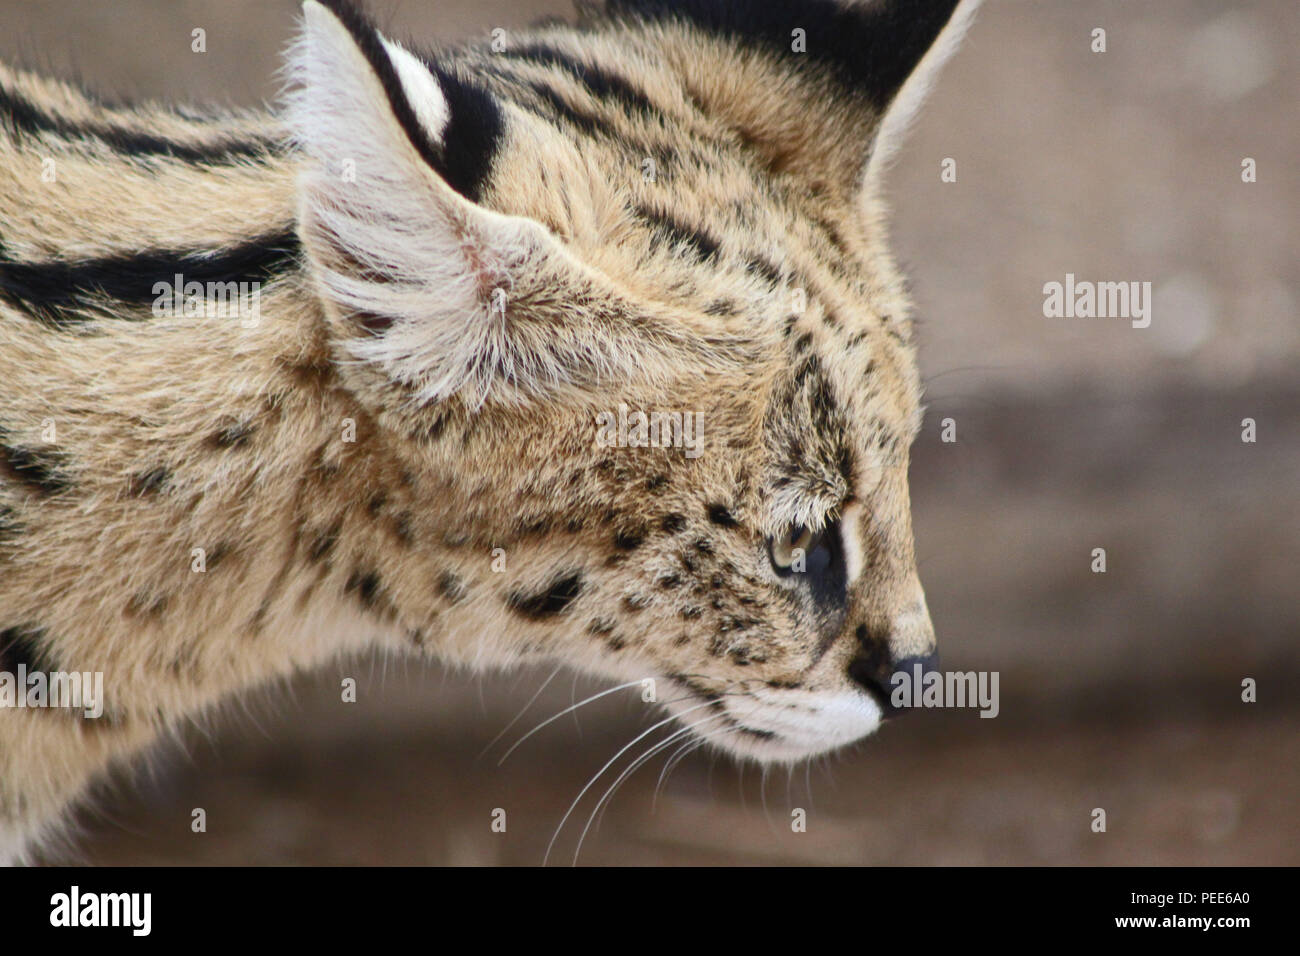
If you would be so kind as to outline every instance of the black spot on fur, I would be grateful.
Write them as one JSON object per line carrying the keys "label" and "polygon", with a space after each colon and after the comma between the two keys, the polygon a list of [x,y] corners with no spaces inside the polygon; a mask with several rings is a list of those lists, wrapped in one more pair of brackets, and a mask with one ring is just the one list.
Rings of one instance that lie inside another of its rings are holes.
{"label": "black spot on fur", "polygon": [[738,526],[738,522],[727,507],[721,504],[710,504],[707,508],[707,514],[710,521],[717,525],[730,528]]}
{"label": "black spot on fur", "polygon": [[[89,317],[146,319],[153,316],[150,307],[158,297],[153,288],[157,282],[172,283],[178,273],[189,283],[268,282],[294,268],[299,252],[298,238],[290,228],[223,249],[171,250],[154,249],[100,258],[15,262],[0,245],[0,300],[54,328],[65,329],[83,324]],[[122,303],[140,308],[123,310]]]}
{"label": "black spot on fur", "polygon": [[234,546],[225,542],[221,542],[205,553],[204,566],[207,572],[211,572],[235,551]]}
{"label": "black spot on fur", "polygon": [[165,610],[170,600],[164,595],[157,595],[144,590],[133,595],[128,603],[125,613],[127,617],[160,617]]}
{"label": "black spot on fur", "polygon": [[622,603],[624,608],[631,612],[639,612],[649,607],[653,602],[652,598],[644,595],[629,594],[625,596]]}
{"label": "black spot on fur", "polygon": [[419,431],[418,440],[428,443],[435,443],[443,436],[450,421],[450,415],[446,413],[436,413],[430,422]]}
{"label": "black spot on fur", "polygon": [[457,604],[463,600],[467,592],[466,584],[455,574],[447,570],[440,575],[437,584],[439,594],[453,604]]}
{"label": "black spot on fur", "polygon": [[9,443],[7,434],[0,429],[0,480],[6,480],[20,484],[40,496],[51,496],[66,490],[70,485],[70,481],[63,469],[63,458],[58,452]]}
{"label": "black spot on fur", "polygon": [[130,480],[128,490],[130,495],[134,497],[143,497],[159,493],[166,484],[170,478],[170,472],[165,467],[159,467],[136,475]]}
{"label": "black spot on fur", "polygon": [[393,317],[364,310],[356,310],[350,314],[350,320],[372,336],[380,336],[390,330],[395,321]]}
{"label": "black spot on fur", "polygon": [[225,450],[243,447],[248,444],[255,429],[251,423],[245,422],[230,422],[222,427],[219,431],[210,436],[209,443],[213,448]]}
{"label": "black spot on fur", "polygon": [[746,263],[747,272],[761,276],[772,286],[778,286],[782,280],[782,274],[779,268],[768,260],[758,256],[752,256]]}
{"label": "black spot on fur", "polygon": [[315,537],[308,551],[309,562],[315,563],[325,559],[334,549],[338,541],[342,527],[342,518],[334,522],[327,530]]}
{"label": "black spot on fur", "polygon": [[631,551],[636,549],[643,543],[644,535],[630,531],[619,531],[614,538],[614,544],[617,549],[624,551]]}
{"label": "black spot on fur", "polygon": [[671,513],[663,517],[661,522],[661,526],[664,531],[671,534],[675,534],[684,530],[687,525],[686,519],[683,515],[675,513]]}
{"label": "black spot on fur", "polygon": [[345,592],[356,595],[362,606],[369,610],[376,607],[381,586],[378,574],[372,570],[364,572],[358,570],[353,571],[345,585]]}
{"label": "black spot on fur", "polygon": [[[835,0],[608,0],[607,11],[617,17],[651,20],[684,20],[720,37],[764,49],[798,69],[809,63],[821,65],[851,90],[860,93],[879,109],[891,100],[949,20],[958,0],[919,0],[853,5]],[[806,30],[807,54],[791,54],[790,46],[793,29]]]}
{"label": "black spot on fur", "polygon": [[399,542],[408,547],[413,544],[415,538],[414,529],[414,517],[409,511],[403,511],[394,517],[393,524],[393,531]]}
{"label": "black spot on fur", "polygon": [[19,530],[18,522],[14,511],[10,508],[6,506],[0,505],[0,546],[2,546],[9,540],[15,537]]}
{"label": "black spot on fur", "polygon": [[47,671],[52,670],[46,647],[47,633],[42,627],[20,626],[0,630],[0,671],[14,673],[21,664],[28,671]]}
{"label": "black spot on fur", "polygon": [[580,594],[583,588],[583,580],[580,573],[573,572],[555,581],[540,592],[529,594],[515,592],[508,595],[507,606],[514,612],[530,619],[543,620],[556,616],[564,612]]}
{"label": "black spot on fur", "polygon": [[515,526],[515,534],[521,537],[537,537],[549,535],[553,526],[551,517],[545,516],[539,516],[520,519]]}

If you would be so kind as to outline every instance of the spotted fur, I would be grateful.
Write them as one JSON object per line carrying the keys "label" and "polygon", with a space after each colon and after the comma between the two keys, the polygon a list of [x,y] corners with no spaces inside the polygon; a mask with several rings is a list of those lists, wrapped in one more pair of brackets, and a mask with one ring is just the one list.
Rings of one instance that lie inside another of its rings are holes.
{"label": "spotted fur", "polygon": [[[867,686],[900,660],[930,654],[935,644],[913,558],[905,467],[921,414],[909,302],[887,246],[878,175],[926,85],[970,17],[943,0],[862,4],[844,0],[618,0],[582,11],[578,22],[509,34],[504,50],[485,44],[420,52],[393,42],[349,1],[309,2],[288,62],[289,90],[280,114],[105,107],[73,87],[0,67],[0,661],[105,672],[106,710],[99,722],[59,712],[0,711],[0,857],[31,845],[100,769],[231,693],[350,652],[374,647],[418,652],[478,668],[550,658],[611,679],[656,678],[661,701],[725,749],[762,760],[797,760],[874,730],[883,707]],[[202,282],[262,282],[259,324],[155,313],[155,284],[177,275]],[[608,447],[597,441],[597,416],[620,407],[697,412],[704,446],[696,458],[678,448]],[[800,524],[828,535],[825,587],[774,572],[769,540]]]}

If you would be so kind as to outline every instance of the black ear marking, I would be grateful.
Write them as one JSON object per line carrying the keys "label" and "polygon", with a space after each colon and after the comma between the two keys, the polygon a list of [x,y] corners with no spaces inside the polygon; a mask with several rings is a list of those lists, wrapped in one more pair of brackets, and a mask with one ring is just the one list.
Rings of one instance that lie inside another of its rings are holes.
{"label": "black ear marking", "polygon": [[[829,68],[848,87],[865,96],[878,110],[887,106],[951,18],[959,0],[884,0],[880,2],[851,4],[846,0],[607,0],[606,11],[615,17],[655,21],[680,20],[706,31],[762,46],[797,63],[805,58]],[[805,30],[807,53],[792,53],[793,30]]]}
{"label": "black ear marking", "polygon": [[504,121],[500,105],[487,91],[461,75],[456,69],[410,51],[427,68],[446,98],[450,116],[440,142],[435,140],[419,121],[376,26],[353,0],[319,0],[347,29],[381,83],[395,117],[423,159],[457,192],[469,200],[477,202],[482,194],[494,156],[502,138]]}

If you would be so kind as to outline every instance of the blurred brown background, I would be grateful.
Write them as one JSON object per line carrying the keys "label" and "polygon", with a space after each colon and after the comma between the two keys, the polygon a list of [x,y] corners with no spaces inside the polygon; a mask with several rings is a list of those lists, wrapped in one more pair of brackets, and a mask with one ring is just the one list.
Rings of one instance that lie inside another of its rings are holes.
{"label": "blurred brown background", "polygon": [[[915,281],[930,413],[912,468],[919,557],[946,667],[1001,672],[1002,715],[983,721],[973,711],[916,713],[854,749],[789,776],[695,755],[679,765],[653,803],[661,759],[631,777],[582,851],[586,863],[1300,863],[1300,670],[1295,652],[1300,634],[1300,395],[1296,252],[1300,16],[1293,1],[1144,3],[990,1],[938,86],[892,176],[897,248]],[[610,755],[653,721],[634,693],[611,696],[545,728],[498,768],[497,757],[528,727],[601,687],[561,674],[486,756],[477,757],[545,679],[548,671],[476,678],[408,661],[359,660],[237,704],[190,736],[190,758],[168,748],[141,774],[121,778],[84,822],[83,852],[96,863],[537,863],[570,801]],[[82,80],[104,94],[252,103],[275,96],[275,72],[297,8],[294,0],[0,0],[0,57]],[[469,37],[569,10],[568,0],[384,0],[373,6],[396,31],[424,39]],[[1041,286],[1072,272],[1081,279],[1152,281],[1155,319],[1145,331],[1115,319],[1044,319]],[[556,861],[565,862],[603,784],[594,788],[558,839]],[[338,703],[340,676],[359,678],[359,703]],[[1089,572],[1092,548],[1107,548],[1108,573]],[[190,833],[191,808],[207,809],[208,833]],[[1259,681],[1259,703],[1239,701],[1244,677]],[[1107,29],[1108,53],[1089,52],[1092,28]],[[1108,833],[1089,832],[1092,808],[1107,809]],[[957,159],[958,182],[940,183],[940,161]],[[958,442],[939,442],[940,420],[956,419]],[[807,833],[790,832],[793,807],[808,810]],[[193,28],[207,29],[207,53],[189,52]],[[1258,421],[1258,443],[1240,442],[1244,417]],[[1240,162],[1257,160],[1258,183],[1241,183]],[[490,832],[491,812],[507,810],[507,833]]]}

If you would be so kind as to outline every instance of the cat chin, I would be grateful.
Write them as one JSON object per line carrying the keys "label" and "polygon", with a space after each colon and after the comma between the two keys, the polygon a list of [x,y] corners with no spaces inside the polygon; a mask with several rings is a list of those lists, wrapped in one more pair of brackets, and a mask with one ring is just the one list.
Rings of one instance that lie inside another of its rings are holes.
{"label": "cat chin", "polygon": [[699,734],[716,748],[742,759],[770,765],[792,765],[835,750],[864,738],[878,730],[882,717],[881,708],[872,698],[855,690],[832,695],[807,694],[794,701],[768,701],[744,698],[727,701],[717,725]]}

